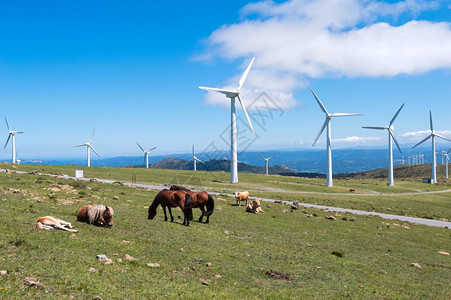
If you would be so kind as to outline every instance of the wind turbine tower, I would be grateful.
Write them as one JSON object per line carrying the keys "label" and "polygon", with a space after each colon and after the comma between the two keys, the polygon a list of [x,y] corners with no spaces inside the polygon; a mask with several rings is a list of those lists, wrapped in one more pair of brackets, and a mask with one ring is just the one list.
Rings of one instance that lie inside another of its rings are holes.
{"label": "wind turbine tower", "polygon": [[11,130],[7,120],[5,116],[5,121],[9,132],[7,140],[5,144],[4,149],[5,149],[11,137],[12,143],[12,163],[15,164],[16,162],[16,150],[15,137],[17,134],[21,134],[24,132]]}
{"label": "wind turbine tower", "polygon": [[395,143],[400,153],[402,153],[402,152],[394,134],[394,128],[393,124],[398,115],[404,106],[404,104],[403,103],[394,116],[391,120],[388,126],[378,127],[362,127],[366,129],[387,130],[388,132],[388,148],[389,156],[388,185],[390,186],[394,186],[393,164],[393,141],[395,141]]}
{"label": "wind turbine tower", "polygon": [[424,139],[418,143],[414,146],[412,147],[414,148],[431,138],[432,146],[432,159],[433,157],[432,164],[432,174],[431,183],[434,184],[437,182],[436,173],[436,163],[437,163],[436,159],[436,154],[435,139],[436,137],[449,141],[451,141],[451,140],[443,136],[438,134],[434,131],[433,125],[432,114],[430,110],[430,129],[431,133]]}
{"label": "wind turbine tower", "polygon": [[89,141],[83,144],[77,145],[73,147],[81,147],[86,146],[87,150],[87,166],[90,167],[90,150],[92,150],[98,157],[99,155],[91,144],[95,131],[96,130],[94,130],[91,137]]}
{"label": "wind turbine tower", "polygon": [[332,163],[331,140],[331,119],[334,117],[339,117],[354,116],[363,115],[360,113],[329,113],[325,107],[319,99],[312,88],[311,91],[319,105],[322,111],[325,113],[326,119],[321,128],[312,146],[314,146],[318,140],[327,125],[327,183],[327,187],[333,187],[332,174]]}
{"label": "wind turbine tower", "polygon": [[146,168],[149,168],[149,153],[153,150],[157,148],[155,147],[154,147],[148,150],[144,150],[144,149],[138,142],[137,144],[142,151],[143,151],[144,155],[144,159],[146,164]]}
{"label": "wind turbine tower", "polygon": [[197,161],[198,161],[203,164],[205,165],[205,162],[204,162],[198,158],[197,157],[195,154],[194,147],[194,145],[192,145],[192,151],[193,155],[191,160],[187,162],[193,161],[194,165],[194,171],[197,171]]}
{"label": "wind turbine tower", "polygon": [[269,161],[272,157],[265,158],[261,153],[260,156],[263,157],[261,158],[265,160],[265,165],[266,175],[269,175]]}
{"label": "wind turbine tower", "polygon": [[225,97],[230,98],[231,108],[231,156],[232,160],[231,171],[231,183],[238,183],[238,172],[237,149],[237,140],[236,117],[235,102],[237,97],[240,103],[251,129],[252,133],[255,134],[255,132],[250,119],[244,103],[240,97],[240,91],[246,79],[254,61],[256,57],[253,57],[247,68],[241,77],[239,81],[238,88],[235,90],[224,89],[207,87],[199,86],[199,88],[204,90],[217,92],[225,95]]}

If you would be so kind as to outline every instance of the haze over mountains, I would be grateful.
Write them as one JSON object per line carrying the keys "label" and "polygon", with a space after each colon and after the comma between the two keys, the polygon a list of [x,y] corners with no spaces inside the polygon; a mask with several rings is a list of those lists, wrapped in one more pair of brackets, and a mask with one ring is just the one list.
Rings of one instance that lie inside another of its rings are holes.
{"label": "haze over mountains", "polygon": [[[324,174],[326,170],[326,149],[316,149],[314,150],[282,150],[262,151],[262,155],[274,157],[269,161],[270,173],[279,173],[292,171]],[[360,172],[387,167],[388,153],[387,149],[333,149],[333,168],[334,174]],[[192,157],[192,153],[149,156],[150,167],[185,169],[193,169],[193,162],[188,162]],[[197,170],[219,170],[228,171],[230,164],[229,157],[230,153],[225,151],[213,153],[196,153],[197,157],[207,163],[207,168],[201,163],[197,164]],[[92,159],[91,166],[112,167],[144,167],[144,155],[126,156]],[[264,173],[264,161],[257,151],[244,151],[238,155],[240,171],[260,173]],[[30,164],[63,165],[72,164],[86,166],[86,157],[82,158],[46,160],[36,159],[22,160],[21,163]],[[402,165],[402,156],[404,156],[404,164],[408,164],[407,156],[423,152],[425,163],[430,163],[431,157],[429,146],[412,151],[409,147],[404,153],[394,152],[395,165]],[[441,162],[441,158],[439,155],[436,161]],[[440,147],[436,150],[441,151]]]}

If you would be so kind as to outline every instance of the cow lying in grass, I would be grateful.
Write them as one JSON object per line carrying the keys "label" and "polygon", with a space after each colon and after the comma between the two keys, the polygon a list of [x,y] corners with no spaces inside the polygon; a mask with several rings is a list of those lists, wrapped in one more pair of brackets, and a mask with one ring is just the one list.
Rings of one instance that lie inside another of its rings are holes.
{"label": "cow lying in grass", "polygon": [[260,200],[256,199],[257,200],[250,201],[246,207],[246,212],[254,213],[256,214],[260,212],[264,212],[261,207],[261,205]]}
{"label": "cow lying in grass", "polygon": [[246,205],[248,205],[249,193],[250,192],[246,191],[244,192],[235,192],[235,197],[237,205],[241,206],[241,201],[246,201]]}
{"label": "cow lying in grass", "polygon": [[61,220],[51,216],[45,216],[47,217],[42,217],[37,220],[36,227],[37,229],[48,230],[57,229],[72,232],[78,232],[78,230],[74,230],[72,225],[68,222]]}

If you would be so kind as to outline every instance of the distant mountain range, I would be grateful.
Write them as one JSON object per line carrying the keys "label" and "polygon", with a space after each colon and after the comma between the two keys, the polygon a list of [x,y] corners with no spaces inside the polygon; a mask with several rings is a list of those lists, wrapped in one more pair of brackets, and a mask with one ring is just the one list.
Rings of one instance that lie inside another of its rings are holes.
{"label": "distant mountain range", "polygon": [[[263,151],[262,155],[273,157],[269,162],[270,174],[278,174],[294,172],[322,174],[326,173],[326,150],[281,150]],[[382,168],[386,168],[388,163],[388,154],[386,149],[333,149],[333,174],[340,174],[360,172]],[[172,154],[170,155],[149,156],[149,162],[152,168],[193,169],[193,161],[189,162],[193,154]],[[230,171],[229,152],[218,152],[216,153],[200,153],[195,155],[207,164],[197,163],[198,170],[215,170]],[[119,167],[144,167],[143,156],[121,156],[102,159],[91,159],[91,166]],[[245,172],[264,173],[264,161],[256,151],[246,151],[238,154],[239,166],[239,171]],[[82,166],[86,164],[86,159],[78,159],[34,160],[22,160],[22,163],[29,164],[64,165],[71,164]],[[394,151],[395,166],[402,164],[402,155],[404,155],[404,164],[408,163],[407,156],[424,152],[426,164],[431,162],[430,148],[424,148],[402,154]],[[439,156],[437,161],[441,161]]]}

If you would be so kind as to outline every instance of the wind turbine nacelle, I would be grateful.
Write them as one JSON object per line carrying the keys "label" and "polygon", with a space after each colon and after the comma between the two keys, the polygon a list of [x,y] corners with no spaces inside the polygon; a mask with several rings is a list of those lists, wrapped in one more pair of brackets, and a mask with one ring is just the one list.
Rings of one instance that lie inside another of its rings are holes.
{"label": "wind turbine nacelle", "polygon": [[389,130],[394,131],[394,125],[390,125],[389,128]]}
{"label": "wind turbine nacelle", "polygon": [[227,98],[234,98],[238,96],[239,94],[239,92],[237,91],[235,92],[229,92],[225,94]]}

